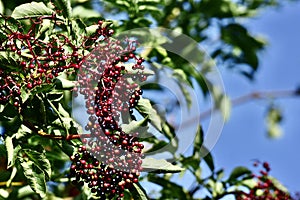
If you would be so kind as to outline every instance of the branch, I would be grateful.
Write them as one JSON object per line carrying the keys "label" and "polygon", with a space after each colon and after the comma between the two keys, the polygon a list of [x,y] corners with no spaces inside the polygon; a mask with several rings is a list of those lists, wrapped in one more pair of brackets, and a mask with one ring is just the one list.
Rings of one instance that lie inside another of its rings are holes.
{"label": "branch", "polygon": [[[9,185],[14,186],[20,186],[24,185],[24,182],[11,182],[11,184]],[[0,182],[0,186],[6,186],[7,184],[7,182]]]}
{"label": "branch", "polygon": [[[239,105],[244,104],[253,100],[266,99],[285,98],[289,97],[293,97],[300,96],[300,89],[295,89],[297,90],[286,90],[266,91],[258,91],[252,92],[247,94],[231,100],[231,103],[232,107],[238,106]],[[209,109],[200,114],[200,119],[203,120],[209,118],[214,112],[218,111],[218,109],[214,107],[214,108]],[[197,117],[191,118],[183,123],[183,126],[187,126],[196,121],[199,117],[198,115]]]}

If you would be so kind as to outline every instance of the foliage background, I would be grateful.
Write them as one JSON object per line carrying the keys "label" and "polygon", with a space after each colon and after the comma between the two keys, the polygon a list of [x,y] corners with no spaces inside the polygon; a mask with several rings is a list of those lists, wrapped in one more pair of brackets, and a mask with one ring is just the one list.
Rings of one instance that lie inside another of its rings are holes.
{"label": "foliage background", "polygon": [[[72,5],[78,7],[77,14],[82,16],[96,14],[90,11],[86,12],[82,12],[83,7],[90,9],[97,8],[106,20],[114,15],[118,16],[115,22],[116,31],[121,32],[133,28],[147,26],[162,26],[168,28],[182,28],[183,33],[187,34],[196,40],[201,44],[206,46],[212,57],[215,58],[222,72],[231,79],[231,76],[236,77],[239,83],[242,82],[246,85],[250,84],[246,80],[251,81],[256,78],[261,79],[256,75],[259,65],[258,52],[263,49],[266,42],[260,38],[252,35],[252,32],[249,32],[240,24],[243,20],[256,15],[258,10],[268,7],[276,6],[279,2],[273,1],[236,1],[204,1],[192,1],[188,2],[180,1],[166,1],[162,2],[158,1],[106,1],[102,2],[92,1],[93,2],[84,1],[72,1]],[[201,79],[189,70],[184,70],[185,74],[189,77],[195,78],[200,84],[204,93],[206,92],[205,86],[201,83]],[[7,13],[16,6],[15,2],[3,1]],[[160,52],[153,51],[149,56],[156,57],[159,63],[164,58]],[[240,164],[249,165],[248,158],[243,154],[243,158],[247,160],[240,163],[240,156],[236,157],[235,164],[240,165]],[[234,140],[229,137],[227,138],[236,145],[243,145],[237,137]],[[176,56],[170,55],[174,63],[179,61],[183,65],[187,64],[182,61],[176,59]],[[264,137],[261,130],[252,130],[260,137]],[[237,149],[227,148],[231,156]],[[248,111],[244,111],[241,118],[245,119],[246,113],[248,118]],[[235,93],[238,89],[228,86],[234,90],[233,96],[240,93]],[[169,195],[169,189],[165,188],[164,192]],[[262,103],[264,109],[270,104]],[[254,158],[259,158],[253,149]],[[226,152],[221,152],[225,154],[222,158],[227,159]],[[268,142],[256,138],[255,141]],[[261,151],[266,147],[263,143]],[[258,127],[264,127],[261,122]],[[249,149],[252,149],[254,145],[250,145]],[[241,140],[246,140],[243,135]],[[168,64],[174,67],[172,62]],[[262,155],[261,160],[266,158]],[[244,91],[244,86],[240,90]],[[151,180],[155,180],[154,175]],[[242,126],[240,130],[245,129]],[[235,162],[230,159],[229,162]],[[260,78],[264,79],[265,75]],[[25,3],[21,1],[17,3]],[[249,122],[253,120],[248,119]]]}

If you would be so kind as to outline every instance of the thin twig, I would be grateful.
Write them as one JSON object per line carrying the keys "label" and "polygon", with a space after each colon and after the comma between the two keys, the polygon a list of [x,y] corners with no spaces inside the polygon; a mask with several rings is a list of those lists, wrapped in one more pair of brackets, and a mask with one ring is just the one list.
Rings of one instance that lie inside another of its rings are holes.
{"label": "thin twig", "polygon": [[[243,104],[244,104],[253,100],[264,99],[274,99],[278,98],[295,97],[300,95],[300,92],[297,90],[278,90],[274,91],[258,91],[252,92],[234,99],[232,100],[231,101],[232,108],[233,107]],[[209,118],[214,112],[218,111],[218,109],[214,107],[212,108],[207,110],[202,113],[196,117],[191,118],[188,120],[182,123],[182,126],[188,126],[193,123],[200,117],[201,120],[204,120]]]}
{"label": "thin twig", "polygon": [[[20,186],[24,185],[24,182],[11,182],[11,184],[9,185],[14,186]],[[0,182],[0,186],[6,186],[7,184],[7,182]]]}

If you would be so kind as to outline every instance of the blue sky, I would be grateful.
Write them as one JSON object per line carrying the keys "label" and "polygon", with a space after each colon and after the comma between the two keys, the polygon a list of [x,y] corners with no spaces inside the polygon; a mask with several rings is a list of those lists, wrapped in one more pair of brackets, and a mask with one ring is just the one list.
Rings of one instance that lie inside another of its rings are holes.
{"label": "blue sky", "polygon": [[[282,125],[284,132],[283,138],[275,140],[267,139],[264,117],[269,101],[259,100],[250,102],[246,104],[233,108],[230,120],[224,127],[221,137],[212,152],[216,163],[217,167],[224,168],[227,174],[235,167],[240,165],[252,167],[252,159],[257,159],[270,162],[272,170],[271,175],[277,178],[292,192],[300,191],[300,147],[299,143],[300,139],[300,125],[298,116],[300,112],[300,98],[285,98],[274,101],[283,111],[284,119]],[[237,74],[222,69],[222,74],[227,93],[233,98],[258,90],[269,90],[294,89],[300,85],[300,36],[300,25],[299,21],[300,17],[300,3],[290,3],[279,9],[263,11],[260,16],[245,23],[252,33],[262,35],[269,40],[269,44],[265,51],[261,53],[260,67],[256,75],[256,80],[252,83]]]}

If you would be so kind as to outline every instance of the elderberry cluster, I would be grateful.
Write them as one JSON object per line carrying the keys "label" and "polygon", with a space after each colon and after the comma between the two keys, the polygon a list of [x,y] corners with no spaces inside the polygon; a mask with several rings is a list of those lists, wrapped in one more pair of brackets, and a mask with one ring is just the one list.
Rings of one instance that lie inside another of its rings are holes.
{"label": "elderberry cluster", "polygon": [[[290,200],[291,196],[287,193],[279,188],[274,183],[269,177],[270,167],[268,163],[266,162],[262,162],[263,170],[260,170],[260,174],[258,175],[253,174],[253,178],[257,178],[257,184],[253,188],[252,187],[248,193],[243,191],[238,192],[236,196],[237,200],[267,200],[265,199],[272,200]],[[253,164],[256,167],[260,164],[257,162]]]}
{"label": "elderberry cluster", "polygon": [[[114,32],[112,30],[102,26],[103,22],[99,21],[97,25],[98,27],[94,34],[87,36],[83,35],[76,38],[69,39],[65,34],[59,32],[47,36],[43,31],[48,28],[49,20],[53,29],[64,29],[64,22],[55,13],[51,16],[42,16],[35,18],[30,18],[31,24],[29,28],[24,26],[20,23],[12,18],[1,17],[0,28],[5,36],[0,38],[0,52],[6,64],[2,65],[0,74],[1,78],[0,99],[0,104],[5,104],[13,97],[15,106],[19,106],[21,102],[20,95],[20,88],[24,86],[24,89],[29,90],[44,84],[52,84],[55,77],[59,76],[61,72],[67,72],[67,74],[74,74],[78,69],[81,64],[86,52],[92,50],[100,37],[107,38]],[[13,72],[14,76],[9,75]]]}
{"label": "elderberry cluster", "polygon": [[[120,126],[119,121],[125,122],[132,115],[134,107],[138,104],[142,91],[138,86],[138,82],[146,81],[147,77],[143,72],[144,68],[142,58],[138,58],[135,54],[136,46],[136,42],[129,40],[122,41],[108,39],[102,41],[84,61],[79,69],[78,76],[78,87],[74,88],[74,93],[78,93],[84,96],[87,112],[90,116],[87,124],[84,129],[90,132],[91,136],[82,140],[86,146],[81,147],[75,155],[71,158],[73,162],[70,169],[71,173],[71,177],[75,178],[75,182],[81,185],[86,181],[92,192],[102,199],[114,197],[120,198],[123,197],[123,190],[132,187],[132,183],[137,183],[140,172],[142,169],[141,165],[143,156],[142,151],[144,145],[138,141],[139,132],[125,133]],[[95,173],[96,176],[90,175]],[[95,166],[95,163],[100,165]]]}
{"label": "elderberry cluster", "polygon": [[[26,27],[12,18],[1,18],[0,28],[5,36],[0,38],[0,50],[8,64],[0,68],[0,104],[5,104],[13,99],[15,106],[22,108],[21,91],[28,92],[44,84],[53,84],[56,77],[63,72],[68,75],[77,75],[77,86],[73,89],[74,94],[84,95],[89,121],[84,129],[90,133],[90,137],[83,139],[84,146],[80,147],[71,158],[72,164],[70,170],[70,176],[74,183],[81,185],[87,183],[93,193],[102,199],[115,197],[122,198],[124,189],[131,188],[133,183],[137,183],[140,174],[143,154],[142,155],[143,144],[138,141],[139,132],[125,133],[118,122],[127,123],[133,116],[133,110],[138,103],[142,92],[138,86],[139,82],[145,81],[148,77],[144,73],[143,59],[135,55],[137,43],[128,39],[118,40],[109,38],[115,32],[108,28],[103,21],[98,21],[94,34],[72,35],[72,40],[68,36],[68,24],[54,13],[53,15],[30,18],[30,26]],[[46,34],[45,30],[52,28],[55,34]]]}
{"label": "elderberry cluster", "polygon": [[0,104],[4,104],[8,103],[9,99],[12,98],[15,106],[19,106],[20,102],[21,104],[21,99],[20,97],[21,93],[20,88],[20,84],[16,83],[12,74],[11,75],[7,75],[3,69],[0,69]]}
{"label": "elderberry cluster", "polygon": [[78,153],[74,154],[71,158],[73,162],[70,168],[70,174],[74,177],[73,184],[77,184],[83,186],[85,182],[94,194],[102,199],[111,199],[116,196],[123,198],[123,189],[130,187],[132,183],[137,183],[138,181],[139,172],[133,168],[130,172],[121,171],[115,169],[113,165],[106,165],[102,162],[99,162],[95,153],[87,151],[85,146],[78,148]]}

